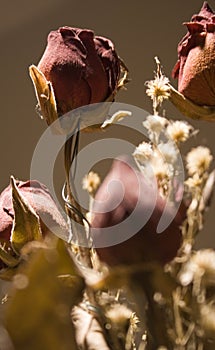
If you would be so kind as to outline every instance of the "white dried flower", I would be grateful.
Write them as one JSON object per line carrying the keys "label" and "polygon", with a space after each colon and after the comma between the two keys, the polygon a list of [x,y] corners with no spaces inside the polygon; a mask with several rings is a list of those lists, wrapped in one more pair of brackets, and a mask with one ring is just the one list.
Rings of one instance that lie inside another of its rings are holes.
{"label": "white dried flower", "polygon": [[133,331],[137,331],[138,329],[138,324],[140,321],[135,312],[132,312],[130,319],[130,323],[133,330]]}
{"label": "white dried flower", "polygon": [[213,158],[208,148],[203,146],[199,146],[195,148],[194,148],[188,153],[186,158],[187,164],[187,168],[189,175],[193,175],[196,173],[198,173],[200,175],[207,171],[208,170]]}
{"label": "white dried flower", "polygon": [[109,310],[108,309],[105,316],[111,320],[113,324],[121,326],[123,326],[127,325],[130,320],[131,317],[133,312],[126,306],[122,304],[113,304]]}
{"label": "white dried flower", "polygon": [[158,146],[158,150],[160,151],[161,155],[167,163],[172,164],[177,160],[178,152],[176,147],[173,142],[169,142],[165,143],[160,143]]}
{"label": "white dried flower", "polygon": [[215,285],[215,251],[214,251],[210,249],[205,249],[196,252],[185,265],[179,276],[179,279],[182,285],[186,286],[187,285],[197,278],[201,278],[206,285],[211,284]]}
{"label": "white dried flower", "polygon": [[85,175],[82,181],[82,187],[83,189],[88,191],[89,194],[94,194],[98,188],[101,182],[101,180],[98,174],[92,171],[91,171],[86,175]]}
{"label": "white dried flower", "polygon": [[150,160],[153,155],[152,145],[146,142],[143,142],[138,145],[133,153],[134,158],[141,164],[145,163],[145,162]]}
{"label": "white dried flower", "polygon": [[168,192],[169,184],[170,179],[173,173],[172,170],[172,166],[168,164],[165,160],[161,155],[159,151],[155,149],[154,154],[151,160],[150,161],[149,166],[145,169],[144,174],[146,177],[153,178],[155,177],[157,181],[157,184],[161,194],[164,195]]}
{"label": "white dried flower", "polygon": [[157,133],[160,134],[160,133],[164,128],[167,124],[168,122],[166,118],[158,116],[159,115],[149,115],[148,117],[147,115],[146,121],[143,122],[143,126],[151,132]]}
{"label": "white dried flower", "polygon": [[168,85],[169,81],[169,79],[162,74],[161,74],[157,76],[156,76],[154,80],[151,80],[147,82],[146,83],[147,88],[146,93],[153,101],[156,100],[158,104],[161,104],[162,103],[164,99],[168,99],[170,95],[170,90]]}
{"label": "white dried flower", "polygon": [[177,143],[181,142],[185,142],[192,134],[194,130],[194,129],[191,125],[186,122],[182,121],[173,121],[175,122],[171,122],[167,127],[167,132],[170,138]]}

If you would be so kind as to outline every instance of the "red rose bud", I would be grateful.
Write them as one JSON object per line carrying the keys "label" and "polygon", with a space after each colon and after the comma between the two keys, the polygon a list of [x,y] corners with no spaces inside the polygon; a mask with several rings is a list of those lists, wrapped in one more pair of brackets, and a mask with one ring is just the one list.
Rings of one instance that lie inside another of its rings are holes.
{"label": "red rose bud", "polygon": [[[66,224],[57,207],[48,190],[44,185],[37,181],[28,181],[24,182],[12,179],[11,183],[0,195],[0,238],[1,246],[7,248],[12,243],[12,247],[16,253],[22,245],[30,239],[32,235],[37,238],[40,234],[44,236],[50,232],[53,232],[66,240],[67,232]],[[0,267],[4,267],[4,265],[0,258]],[[13,237],[14,231],[16,236],[15,238]]]}
{"label": "red rose bud", "polygon": [[120,60],[115,51],[113,43],[109,39],[97,36],[94,36],[94,32],[90,30],[67,27],[62,27],[57,30],[50,33],[48,37],[48,43],[45,51],[38,65],[39,70],[43,73],[47,80],[50,81],[53,87],[57,105],[57,111],[59,116],[71,110],[82,106],[94,103],[102,102],[115,93],[118,86],[120,75]]}
{"label": "red rose bud", "polygon": [[178,91],[186,97],[194,102],[195,104],[213,106],[215,105],[215,83],[214,79],[215,71],[215,15],[213,11],[209,6],[207,2],[204,2],[199,14],[192,16],[191,21],[184,24],[188,27],[188,32],[179,43],[178,48],[178,60],[173,70],[172,74],[174,78],[178,78]]}
{"label": "red rose bud", "polygon": [[[166,263],[175,257],[182,242],[182,236],[180,226],[185,218],[186,210],[182,204],[175,216],[170,206],[165,207],[167,203],[159,194],[156,186],[148,183],[142,174],[138,172],[131,167],[126,160],[122,158],[114,161],[111,169],[99,189],[95,197],[95,202],[92,212],[92,227],[91,232],[95,248],[101,260],[111,266],[122,264],[128,265],[148,261],[157,261],[162,264]],[[162,233],[157,233],[157,227],[163,213],[168,224]],[[118,244],[116,238],[119,238]]]}

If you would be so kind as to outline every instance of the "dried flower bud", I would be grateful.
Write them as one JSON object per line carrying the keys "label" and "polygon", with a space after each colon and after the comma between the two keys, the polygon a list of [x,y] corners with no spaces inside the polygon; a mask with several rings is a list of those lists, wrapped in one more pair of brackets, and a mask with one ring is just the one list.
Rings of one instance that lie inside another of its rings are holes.
{"label": "dried flower bud", "polygon": [[112,95],[114,95],[118,87],[120,76],[120,60],[115,51],[113,43],[109,39],[94,35],[93,31],[85,29],[66,27],[62,27],[57,30],[51,32],[48,37],[48,43],[45,51],[38,65],[39,70],[44,74],[47,80],[51,82],[53,87],[57,105],[57,111],[59,116],[71,110],[82,106],[94,103],[103,102]]}
{"label": "dried flower bud", "polygon": [[[168,221],[172,214],[171,209],[163,198],[159,195],[157,187],[148,183],[142,174],[130,166],[127,159],[122,158],[114,161],[112,168],[101,185],[95,197],[95,203],[93,209],[91,234],[97,251],[101,259],[111,266],[121,264],[132,264],[147,261],[157,260],[162,263],[166,263],[175,257],[180,246],[182,237],[180,227],[185,216],[185,208],[182,203],[178,212],[174,217],[172,221],[162,233],[157,233],[157,227],[165,207],[165,217]],[[112,235],[113,242],[116,234],[124,236],[127,229],[132,233],[129,237],[117,244],[107,246],[106,239],[110,240],[108,235]],[[123,198],[120,198],[120,203],[116,203],[121,195],[120,191],[120,187],[124,189]],[[125,220],[134,214],[134,218],[125,224]],[[105,229],[110,228],[107,235]],[[137,232],[137,223],[140,225]],[[111,191],[111,183],[114,185]],[[140,200],[140,205],[136,203]]]}
{"label": "dried flower bud", "polygon": [[206,1],[205,1],[198,15],[192,16],[191,21],[184,24],[188,27],[188,32],[179,43],[178,48],[178,60],[173,70],[172,74],[174,78],[178,78],[178,91],[198,105],[202,105],[215,106],[215,87],[214,83],[215,65],[215,52],[214,48],[215,40],[215,14]]}
{"label": "dried flower bud", "polygon": [[[24,231],[32,224],[32,216],[30,216],[31,212],[39,218],[39,225],[42,235],[47,235],[53,228],[53,232],[58,232],[59,236],[64,236],[66,239],[67,231],[66,224],[57,207],[48,190],[44,185],[37,181],[22,181],[14,180],[16,192],[20,202],[20,210],[25,206],[24,210],[26,215],[26,208],[29,209],[29,217],[26,219],[28,223],[22,223],[22,227]],[[14,202],[13,181],[8,187],[7,186],[0,195],[0,242],[2,247],[8,247],[11,251],[10,243],[12,239],[12,233],[14,230],[18,221],[22,219],[20,211],[18,214],[20,217],[15,217],[17,207],[13,207],[17,204]],[[28,240],[28,232],[18,232],[18,239],[22,238],[26,233],[26,243]],[[0,267],[4,266],[0,259]],[[18,242],[19,245],[22,242]]]}

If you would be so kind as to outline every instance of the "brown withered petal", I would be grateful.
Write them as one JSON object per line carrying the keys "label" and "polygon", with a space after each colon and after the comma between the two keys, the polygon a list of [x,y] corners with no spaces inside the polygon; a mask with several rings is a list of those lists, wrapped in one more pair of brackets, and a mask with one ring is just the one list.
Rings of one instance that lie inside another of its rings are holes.
{"label": "brown withered petal", "polygon": [[68,27],[62,27],[57,30],[50,32],[46,49],[38,65],[38,67],[45,76],[47,80],[52,83],[56,99],[58,115],[61,115],[73,109],[93,103],[103,102],[113,91],[116,87],[119,79],[120,63],[111,41],[105,38],[99,37],[95,37],[93,31],[87,29],[83,29]]}
{"label": "brown withered petal", "polygon": [[[161,233],[157,233],[157,226],[166,205],[166,201],[158,194],[156,185],[155,188],[149,184],[141,173],[137,172],[130,166],[127,158],[122,157],[114,161],[111,169],[99,189],[95,197],[95,202],[92,213],[92,225],[91,234],[97,251],[101,259],[110,266],[122,264],[132,264],[140,262],[156,260],[163,264],[169,261],[175,257],[180,246],[182,238],[180,228],[186,214],[186,209],[183,203],[181,205],[177,214],[167,228]],[[135,233],[137,223],[141,224],[138,232],[123,242],[105,247],[108,238],[108,243],[111,239],[115,240],[115,235],[123,235],[127,229]],[[165,217],[168,221],[172,214],[171,207],[165,209]],[[120,225],[135,212],[133,219],[125,226]],[[118,205],[116,204],[122,188],[124,189],[124,196]],[[107,236],[104,229],[108,227],[112,229],[107,233],[112,236],[107,238]],[[140,199],[140,206],[135,207]]]}
{"label": "brown withered petal", "polygon": [[94,40],[97,53],[101,60],[104,68],[107,75],[109,91],[108,90],[108,95],[112,94],[112,93],[116,88],[117,82],[119,81],[120,71],[120,64],[119,59],[116,53],[113,43],[108,39],[100,36],[96,36]]}
{"label": "brown withered petal", "polygon": [[[42,233],[45,236],[53,227],[53,230],[59,231],[59,235],[65,235],[66,239],[67,229],[66,224],[57,207],[53,199],[46,186],[35,180],[29,181],[29,180],[24,182],[16,180],[16,184],[21,194],[32,207],[40,218],[40,222]],[[0,195],[0,243],[9,242],[10,239],[14,216],[14,212],[12,200],[12,189],[10,184]]]}
{"label": "brown withered petal", "polygon": [[191,21],[184,24],[188,27],[188,32],[179,43],[178,48],[178,60],[172,72],[172,76],[178,79],[178,91],[198,105],[215,106],[215,82],[214,78],[215,74],[215,52],[214,48],[215,44],[215,14],[206,1],[204,2],[199,14],[192,16]]}

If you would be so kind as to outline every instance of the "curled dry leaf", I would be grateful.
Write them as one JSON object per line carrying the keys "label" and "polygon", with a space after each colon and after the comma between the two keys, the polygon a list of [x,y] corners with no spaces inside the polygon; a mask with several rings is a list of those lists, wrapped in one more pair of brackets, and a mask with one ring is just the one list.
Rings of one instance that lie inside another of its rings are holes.
{"label": "curled dry leaf", "polygon": [[21,249],[27,242],[37,240],[42,240],[42,233],[40,225],[39,217],[29,203],[25,199],[20,192],[13,177],[11,177],[12,197],[13,199],[14,217],[12,232],[11,237],[11,242],[13,250],[18,254],[20,254]]}
{"label": "curled dry leaf", "polygon": [[48,125],[50,125],[55,121],[58,119],[56,103],[53,89],[52,84],[48,81],[46,79],[44,75],[35,65],[31,65],[29,68],[29,73],[32,80],[34,86],[35,92],[38,102],[41,117],[45,119]]}

